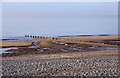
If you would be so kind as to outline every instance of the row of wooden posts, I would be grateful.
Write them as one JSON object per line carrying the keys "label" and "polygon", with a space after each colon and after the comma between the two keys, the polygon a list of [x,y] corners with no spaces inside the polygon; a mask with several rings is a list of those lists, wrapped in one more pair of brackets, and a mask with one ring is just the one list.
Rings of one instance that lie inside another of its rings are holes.
{"label": "row of wooden posts", "polygon": [[25,35],[25,37],[34,38],[47,38],[43,36],[39,36],[31,35]]}
{"label": "row of wooden posts", "polygon": [[59,38],[53,37],[49,37],[41,36],[29,35],[25,35],[25,37],[32,38],[36,38],[45,39],[48,38],[57,39]]}

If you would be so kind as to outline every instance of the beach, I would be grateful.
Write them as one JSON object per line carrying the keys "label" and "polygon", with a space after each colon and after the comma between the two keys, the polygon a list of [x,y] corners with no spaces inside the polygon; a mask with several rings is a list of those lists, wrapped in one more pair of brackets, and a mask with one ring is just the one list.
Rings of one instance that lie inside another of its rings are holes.
{"label": "beach", "polygon": [[73,0],[62,0],[64,1],[59,0],[55,1],[56,0],[42,0],[44,1],[36,0],[5,0],[0,2],[1,6],[1,13],[0,11],[1,17],[1,26],[0,49],[0,54],[1,58],[0,59],[1,61],[0,68],[1,66],[0,75],[3,78],[38,78],[44,77],[47,78],[57,77],[64,78],[80,78],[120,78],[119,60],[120,48],[120,34],[118,29],[119,17],[120,12],[117,1],[101,0]]}
{"label": "beach", "polygon": [[19,47],[22,46],[20,47],[29,46],[31,45],[31,42],[27,41],[1,41],[0,44],[1,44],[0,47],[1,48],[14,47]]}
{"label": "beach", "polygon": [[33,41],[7,41],[1,42],[4,44],[0,47],[11,48],[9,47],[14,47],[10,49],[5,51],[9,53],[2,53],[2,59],[1,57],[2,63],[2,72],[3,76],[108,76],[117,77],[120,73],[117,71],[119,71],[118,66],[119,64],[118,59],[119,49],[118,45],[120,45],[118,38],[118,36],[88,36],[86,37],[65,37],[51,38],[39,39],[35,38],[31,40]]}

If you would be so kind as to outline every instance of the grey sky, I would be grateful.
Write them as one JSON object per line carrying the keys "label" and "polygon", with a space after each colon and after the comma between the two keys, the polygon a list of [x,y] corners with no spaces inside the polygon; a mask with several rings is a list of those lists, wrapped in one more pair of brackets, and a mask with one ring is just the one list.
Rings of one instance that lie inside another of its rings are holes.
{"label": "grey sky", "polygon": [[29,2],[24,3],[22,2],[11,3],[7,2],[9,3],[3,3],[2,7],[3,11],[3,17],[2,21],[3,29],[3,36],[21,36],[25,34],[40,35],[50,36],[65,35],[87,34],[100,34],[104,33],[111,34],[117,34],[118,32],[118,24],[117,20],[118,15],[117,11],[118,7],[117,8],[117,3],[111,2],[39,2],[37,3],[33,2],[29,3]]}

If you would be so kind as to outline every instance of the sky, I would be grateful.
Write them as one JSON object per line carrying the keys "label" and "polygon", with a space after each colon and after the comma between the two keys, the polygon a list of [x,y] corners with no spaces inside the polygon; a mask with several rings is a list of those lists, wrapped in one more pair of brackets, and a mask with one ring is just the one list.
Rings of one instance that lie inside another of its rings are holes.
{"label": "sky", "polygon": [[120,0],[0,0],[3,2],[118,2]]}
{"label": "sky", "polygon": [[0,38],[2,38],[2,6],[0,2]]}
{"label": "sky", "polygon": [[3,37],[10,36],[22,36],[26,34],[33,35],[51,36],[70,35],[76,35],[91,34],[95,35],[100,34],[118,34],[118,7],[117,2],[4,2],[2,5],[2,33]]}

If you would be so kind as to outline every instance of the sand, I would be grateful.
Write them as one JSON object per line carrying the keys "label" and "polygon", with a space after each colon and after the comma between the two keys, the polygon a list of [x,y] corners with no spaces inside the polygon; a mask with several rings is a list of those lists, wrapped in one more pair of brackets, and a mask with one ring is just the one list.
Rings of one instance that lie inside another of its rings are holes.
{"label": "sand", "polygon": [[0,45],[1,43],[0,48],[4,47],[2,48],[7,47],[13,47],[26,46],[30,46],[31,44],[31,42],[27,41],[4,41],[0,42]]}
{"label": "sand", "polygon": [[[42,43],[40,45],[46,46],[50,45],[49,42],[55,41],[59,41],[73,43],[88,44],[96,45],[105,46],[112,46],[114,45],[104,44],[100,44],[96,43],[86,42],[87,41],[91,41],[106,40],[118,40],[118,37],[120,37],[120,36],[87,36],[89,37],[63,37],[56,39],[58,40],[54,39],[54,41],[52,38],[40,39],[33,39],[33,41],[36,41]],[[16,46],[14,47],[23,46],[30,46],[32,42],[28,41],[2,41],[4,42],[0,42],[0,47],[9,47],[14,46],[12,47]]]}
{"label": "sand", "polygon": [[[115,40],[118,39],[120,36],[85,36],[85,37],[68,37],[68,38],[70,38],[70,39],[76,39],[77,40],[78,39],[78,40],[83,40],[83,41],[96,41],[96,40],[112,40],[112,39],[115,39]],[[67,38],[67,37],[66,37]]]}
{"label": "sand", "polygon": [[105,55],[118,55],[119,53],[119,51],[118,50],[114,50],[110,51],[112,50],[109,50],[105,51],[97,51],[83,52],[79,52],[65,53],[51,54],[44,54],[30,55],[25,55],[13,57],[5,57],[0,60],[25,60],[38,59],[47,59],[60,58],[69,58],[67,59],[71,58],[75,58],[86,57],[90,58],[88,57],[95,57]]}

